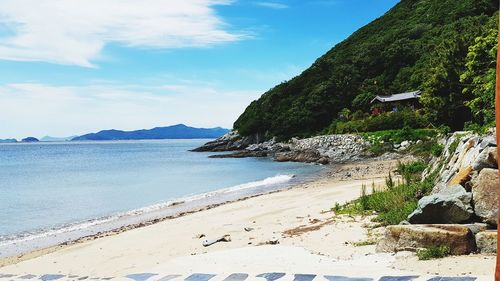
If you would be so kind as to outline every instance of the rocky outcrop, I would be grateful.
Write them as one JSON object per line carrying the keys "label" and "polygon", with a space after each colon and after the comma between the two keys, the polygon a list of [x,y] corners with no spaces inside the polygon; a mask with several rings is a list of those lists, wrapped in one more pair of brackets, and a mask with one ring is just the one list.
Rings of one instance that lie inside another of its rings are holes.
{"label": "rocky outcrop", "polygon": [[325,164],[332,162],[343,162],[358,159],[368,144],[361,136],[353,135],[331,135],[302,139],[293,139],[286,143],[278,142],[274,139],[262,142],[262,136],[242,137],[234,132],[230,133],[214,141],[208,143],[199,148],[192,150],[198,152],[204,152],[209,151],[213,152],[228,151],[233,151],[229,154],[217,155],[211,156],[214,158],[227,158],[231,157],[235,158],[248,157],[271,157],[277,161],[284,162],[301,162]]}
{"label": "rocky outcrop", "polygon": [[263,157],[268,157],[268,153],[265,151],[256,151],[240,150],[242,151],[237,151],[232,153],[226,154],[222,154],[210,155],[209,158],[243,158],[254,157],[258,158]]}
{"label": "rocky outcrop", "polygon": [[492,230],[490,231],[484,231],[477,234],[475,238],[476,238],[476,243],[478,252],[483,253],[497,253],[497,232],[496,230]]}
{"label": "rocky outcrop", "polygon": [[292,139],[290,143],[290,150],[295,151],[312,150],[317,151],[320,156],[328,158],[333,162],[339,162],[358,159],[368,144],[360,135],[327,135],[304,139]]}
{"label": "rocky outcrop", "polygon": [[310,149],[305,150],[301,150],[297,151],[298,150],[287,152],[282,152],[275,155],[274,160],[280,162],[300,162],[309,163],[328,164],[330,160],[326,157],[323,157],[318,151]]}
{"label": "rocky outcrop", "polygon": [[498,219],[498,187],[499,183],[496,142],[493,129],[489,135],[481,136],[468,132],[458,132],[442,142],[445,146],[444,153],[439,157],[432,160],[430,167],[424,173],[424,177],[433,174],[437,174],[437,179],[431,195],[423,198],[419,201],[418,208],[409,218],[410,223],[461,223],[471,220],[487,223],[492,226],[496,226]]}
{"label": "rocky outcrop", "polygon": [[408,217],[408,221],[413,224],[421,224],[425,223],[438,224],[442,223],[447,224],[461,223],[468,222],[472,217],[474,213],[473,209],[471,205],[472,199],[472,193],[467,192],[461,185],[457,185],[443,190],[442,192],[423,197],[418,203],[418,208]]}
{"label": "rocky outcrop", "polygon": [[[439,157],[434,158],[430,163],[429,167],[422,176],[426,177],[434,173],[439,174],[435,185],[440,188],[444,186],[453,186],[458,183],[463,185],[467,188],[466,184],[474,177],[476,172],[478,173],[485,168],[498,168],[496,161],[496,141],[492,130],[489,135],[482,136],[469,132],[456,132],[449,137],[440,141],[444,146],[443,154]],[[434,193],[439,192],[439,189],[435,189]]]}
{"label": "rocky outcrop", "polygon": [[433,246],[448,246],[452,254],[457,255],[469,254],[476,251],[476,241],[474,236],[470,229],[466,226],[460,225],[398,225],[387,227],[385,236],[377,245],[376,250],[379,252],[394,252],[406,250],[416,250]]}
{"label": "rocky outcrop", "polygon": [[253,144],[259,143],[263,141],[263,136],[259,135],[256,135],[245,137],[240,136],[236,131],[232,131],[227,134],[213,141],[207,143],[202,146],[192,150],[194,152],[220,152],[242,150]]}
{"label": "rocky outcrop", "polygon": [[473,182],[472,193],[473,193],[475,214],[484,222],[493,225],[497,226],[498,216],[498,193],[499,177],[498,170],[494,169],[484,168]]}

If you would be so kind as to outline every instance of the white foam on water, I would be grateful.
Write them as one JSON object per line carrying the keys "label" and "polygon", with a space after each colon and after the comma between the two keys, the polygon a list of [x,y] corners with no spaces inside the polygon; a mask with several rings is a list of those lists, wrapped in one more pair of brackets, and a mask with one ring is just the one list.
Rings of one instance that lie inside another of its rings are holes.
{"label": "white foam on water", "polygon": [[278,175],[273,177],[269,177],[262,180],[251,182],[201,194],[197,194],[156,204],[142,208],[120,213],[110,216],[89,220],[83,222],[68,224],[53,228],[29,232],[25,232],[14,236],[0,236],[0,247],[11,246],[50,237],[55,237],[69,233],[82,232],[83,230],[117,221],[123,218],[132,217],[136,217],[150,213],[161,211],[178,204],[198,201],[202,201],[209,198],[215,198],[222,195],[235,194],[236,196],[239,192],[247,190],[256,189],[261,190],[275,186],[283,186],[291,181],[296,175]]}

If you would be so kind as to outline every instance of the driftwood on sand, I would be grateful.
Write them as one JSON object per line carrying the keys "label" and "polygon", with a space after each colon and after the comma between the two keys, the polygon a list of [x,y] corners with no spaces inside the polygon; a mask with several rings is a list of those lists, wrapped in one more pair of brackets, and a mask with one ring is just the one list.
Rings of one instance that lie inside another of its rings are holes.
{"label": "driftwood on sand", "polygon": [[221,237],[216,239],[208,240],[203,241],[202,245],[205,247],[206,247],[210,246],[219,242],[231,242],[231,238],[230,235],[225,235]]}

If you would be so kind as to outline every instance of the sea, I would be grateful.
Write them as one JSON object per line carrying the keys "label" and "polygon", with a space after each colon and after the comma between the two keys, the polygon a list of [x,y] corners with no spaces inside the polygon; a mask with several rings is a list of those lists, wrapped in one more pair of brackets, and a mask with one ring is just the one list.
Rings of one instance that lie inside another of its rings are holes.
{"label": "sea", "polygon": [[110,141],[96,142],[51,142],[0,144],[0,257],[13,256],[127,226],[172,216],[213,205],[287,188],[316,178],[324,170],[322,166],[300,163],[278,163],[266,158],[218,159],[208,158],[215,153],[201,153],[188,151],[210,140],[197,140]]}

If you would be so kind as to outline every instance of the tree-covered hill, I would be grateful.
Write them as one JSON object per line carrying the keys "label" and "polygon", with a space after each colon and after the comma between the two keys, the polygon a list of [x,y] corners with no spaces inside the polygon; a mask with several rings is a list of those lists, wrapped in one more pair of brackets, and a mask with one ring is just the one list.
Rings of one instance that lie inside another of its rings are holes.
{"label": "tree-covered hill", "polygon": [[320,133],[335,123],[344,107],[351,112],[367,112],[370,108],[370,102],[374,95],[392,94],[420,89],[423,93],[421,100],[423,116],[433,125],[447,125],[454,129],[461,129],[466,121],[473,120],[480,124],[491,121],[493,87],[492,72],[495,60],[498,0],[403,0],[383,16],[362,28],[321,57],[308,69],[298,76],[269,90],[259,99],[251,103],[233,126],[243,135],[262,133],[284,139],[296,136],[302,137]]}

